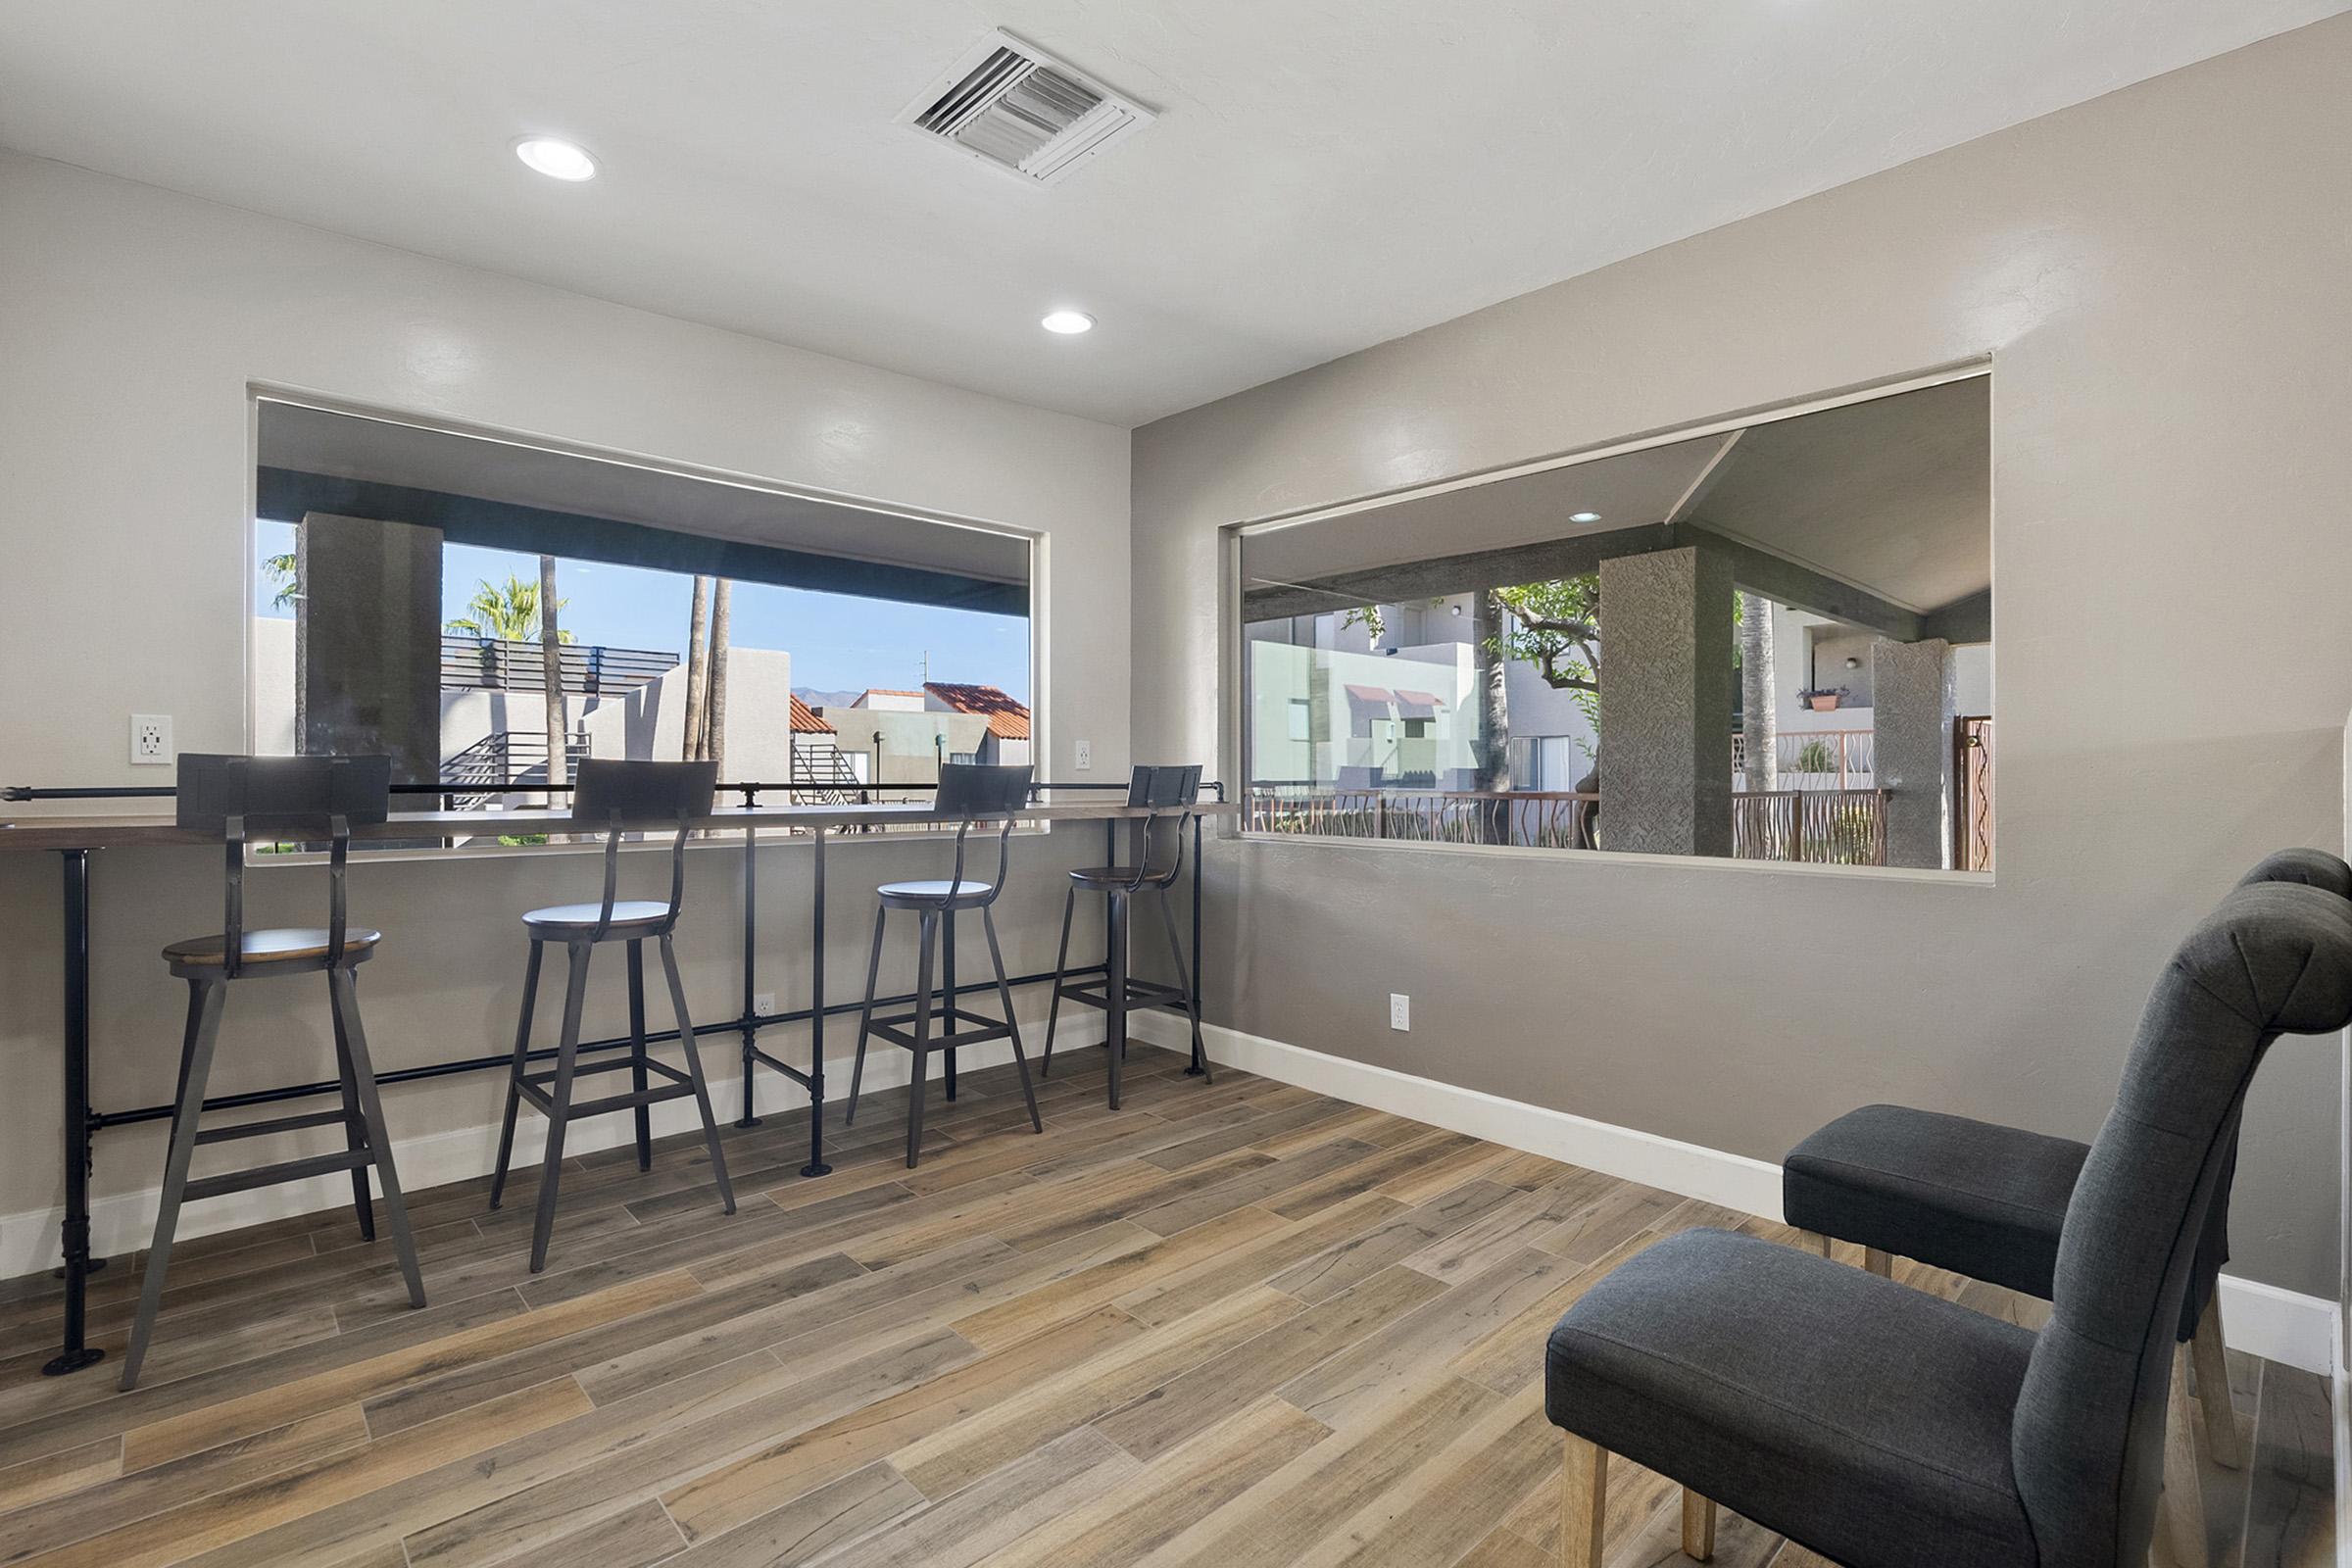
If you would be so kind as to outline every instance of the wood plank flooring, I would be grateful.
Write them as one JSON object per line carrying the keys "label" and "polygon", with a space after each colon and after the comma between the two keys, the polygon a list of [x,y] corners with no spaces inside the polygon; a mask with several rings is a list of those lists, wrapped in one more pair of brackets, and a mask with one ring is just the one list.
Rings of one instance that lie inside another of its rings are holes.
{"label": "wood plank flooring", "polygon": [[[1668,1233],[1703,1224],[1785,1238],[1779,1226],[1229,1070],[1204,1086],[1165,1054],[1139,1052],[1120,1113],[1103,1106],[1100,1052],[1067,1053],[1042,1093],[1047,1134],[1031,1134],[1006,1068],[966,1074],[957,1103],[933,1105],[922,1167],[903,1168],[904,1091],[874,1096],[834,1143],[831,1178],[800,1180],[805,1121],[789,1115],[727,1137],[742,1212],[721,1216],[694,1137],[664,1141],[649,1173],[622,1148],[570,1161],[548,1271],[526,1272],[534,1174],[522,1173],[495,1215],[479,1180],[411,1195],[430,1306],[410,1311],[386,1247],[360,1244],[349,1212],[318,1214],[191,1242],[179,1250],[142,1388],[113,1391],[137,1273],[122,1258],[92,1290],[93,1338],[112,1353],[93,1373],[44,1380],[56,1288],[44,1278],[0,1288],[0,1564],[301,1564],[313,1568],[746,1568],[821,1562],[839,1568],[1533,1568],[1557,1560],[1559,1440],[1542,1414],[1541,1347],[1551,1321],[1614,1264]],[[2334,1550],[2327,1387],[2318,1378],[2235,1355],[2231,1370],[2257,1460],[2208,1489],[2215,1568],[2318,1568]],[[1679,1560],[1675,1490],[1621,1462],[1602,1523],[1616,1568]],[[1811,1554],[1728,1514],[1717,1537],[1724,1568],[1815,1568]],[[2034,1304],[1905,1265],[1912,1283],[2031,1322]]]}

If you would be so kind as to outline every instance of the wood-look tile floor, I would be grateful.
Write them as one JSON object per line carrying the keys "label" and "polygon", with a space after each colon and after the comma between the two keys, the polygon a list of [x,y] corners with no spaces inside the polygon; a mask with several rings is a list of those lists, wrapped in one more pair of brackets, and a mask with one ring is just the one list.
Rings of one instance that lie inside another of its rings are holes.
{"label": "wood-look tile floor", "polygon": [[[939,1106],[922,1167],[903,1168],[904,1091],[872,1097],[823,1181],[801,1181],[801,1117],[728,1135],[741,1212],[721,1216],[693,1138],[664,1141],[649,1174],[621,1148],[570,1162],[549,1270],[525,1272],[533,1179],[491,1215],[479,1180],[412,1195],[431,1305],[408,1310],[385,1246],[360,1244],[347,1211],[198,1240],[180,1248],[143,1387],[113,1392],[136,1274],[124,1258],[98,1279],[92,1316],[110,1361],[74,1378],[44,1380],[56,1287],[25,1280],[0,1298],[0,1563],[619,1568],[827,1563],[843,1568],[1375,1565],[1385,1568],[1529,1568],[1555,1560],[1557,1438],[1541,1411],[1541,1351],[1549,1323],[1605,1270],[1667,1233],[1708,1223],[1778,1236],[1781,1227],[1229,1070],[1206,1087],[1160,1052],[1139,1053],[1121,1113],[1102,1104],[1100,1051],[1068,1053],[1044,1092],[1047,1135],[1030,1133],[1006,1070],[967,1074],[958,1103]],[[2238,1357],[2239,1400],[2255,1425],[2258,1463],[2213,1481],[2215,1564],[2317,1566],[2333,1555],[2326,1391],[2319,1379]],[[1617,1467],[1608,1529],[1617,1568],[1678,1560],[1673,1492],[1660,1477]],[[1811,1554],[1727,1515],[1717,1544],[1724,1568],[1805,1568]],[[1996,1311],[2026,1310],[1982,1287],[1914,1272],[1914,1281]]]}

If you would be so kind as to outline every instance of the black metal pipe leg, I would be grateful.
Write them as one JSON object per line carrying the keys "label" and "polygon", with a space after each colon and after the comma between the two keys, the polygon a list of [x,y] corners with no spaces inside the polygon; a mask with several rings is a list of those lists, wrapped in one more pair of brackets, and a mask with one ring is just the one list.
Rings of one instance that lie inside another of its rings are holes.
{"label": "black metal pipe leg", "polygon": [[1201,1020],[1204,1008],[1201,988],[1202,875],[1204,863],[1201,816],[1196,815],[1192,822],[1194,852],[1191,878],[1192,956],[1189,971],[1189,994],[1192,1006],[1193,1060],[1185,1070],[1187,1075],[1201,1075],[1212,1081],[1205,1053]]}
{"label": "black metal pipe leg", "polygon": [[1073,884],[1065,894],[1065,904],[1052,994],[1049,1005],[1048,1029],[1040,1071],[1041,1076],[1050,1076],[1059,1004],[1066,975],[1068,953],[1073,919],[1076,889]]}
{"label": "black metal pipe leg", "polygon": [[868,1039],[871,1028],[886,923],[887,906],[877,906],[864,1001],[860,1014],[859,1029],[855,1050],[851,1089],[844,1117],[845,1125],[853,1124],[859,1097]]}
{"label": "black metal pipe leg", "polygon": [[183,1047],[182,1090],[174,1115],[155,1230],[147,1260],[144,1281],[119,1387],[125,1392],[135,1387],[158,1312],[198,1130],[199,1116],[217,1039],[226,986],[224,980],[203,982],[188,1018]]}
{"label": "black metal pipe leg", "polygon": [[1106,900],[1107,952],[1106,956],[1106,1041],[1108,1063],[1108,1106],[1114,1111],[1120,1108],[1122,1072],[1127,1041],[1128,940],[1128,897],[1123,890],[1113,890]]}
{"label": "black metal pipe leg", "polygon": [[104,1350],[86,1345],[86,1281],[93,1267],[89,1247],[88,1182],[91,1166],[89,1111],[89,988],[90,935],[88,890],[88,850],[62,851],[63,892],[64,1218],[61,1228],[62,1272],[64,1283],[63,1327],[61,1350],[42,1367],[44,1375],[57,1376],[79,1370],[103,1358]]}
{"label": "black metal pipe leg", "polygon": [[[665,933],[660,940],[662,961],[671,1000],[689,1077],[706,1137],[714,1182],[721,1196],[723,1211],[729,1214],[736,1212],[736,1202],[689,1014],[670,936]],[[631,943],[632,958],[640,945]]]}
{"label": "black metal pipe leg", "polygon": [[[630,1036],[632,1044],[632,1086],[635,1093],[642,1097],[649,1088],[649,1073],[646,1063],[646,1032],[643,948],[642,939],[627,942],[627,973]],[[641,1173],[652,1169],[651,1104],[641,1102],[633,1108],[638,1160]],[[686,1027],[680,1018],[681,1032]]]}
{"label": "black metal pipe leg", "polygon": [[1042,1134],[1042,1122],[1014,1011],[1014,1004],[993,918],[993,910],[983,906],[983,922],[998,991],[1022,1090],[1035,1131]]}
{"label": "black metal pipe leg", "polygon": [[[943,909],[940,918],[940,966],[942,1004],[942,1039],[953,1040],[957,1030],[956,1009],[959,996],[956,970],[956,916],[953,907]],[[945,1099],[952,1103],[956,1100],[956,1049],[951,1044],[943,1049],[943,1078]]]}
{"label": "black metal pipe leg", "polygon": [[823,1130],[825,1063],[824,1049],[825,900],[825,833],[820,825],[812,835],[811,871],[812,886],[811,946],[810,1055],[807,1081],[810,1102],[809,1128],[809,1160],[799,1173],[805,1178],[816,1178],[830,1173],[832,1167],[823,1159]]}
{"label": "black metal pipe leg", "polygon": [[930,911],[919,912],[918,974],[912,1020],[912,1046],[906,1163],[909,1170],[917,1166],[922,1134],[926,1083],[929,1026],[934,976],[934,956],[938,917]]}
{"label": "black metal pipe leg", "polygon": [[564,1139],[570,1104],[590,949],[589,943],[567,943],[568,963],[564,1010],[553,1085],[541,1182],[537,1200],[529,1271],[534,1274],[543,1272],[556,1210]]}
{"label": "black metal pipe leg", "polygon": [[502,1129],[489,1198],[489,1207],[496,1211],[501,1205],[511,1158],[519,1105],[521,1077],[526,1072],[536,992],[539,987],[544,944],[535,940],[531,942],[510,1072]]}
{"label": "black metal pipe leg", "polygon": [[1155,902],[1158,906],[1187,1017],[1192,1029],[1192,1066],[1198,1066],[1202,1058],[1200,1024],[1197,994],[1181,947],[1167,894],[1163,892]]}
{"label": "black metal pipe leg", "polygon": [[[741,1114],[734,1125],[746,1130],[761,1124],[756,1110],[756,1077],[758,1025],[756,1021],[757,968],[757,828],[746,827],[743,868],[743,995],[740,1029],[741,1084]],[[748,791],[746,805],[752,801]]]}
{"label": "black metal pipe leg", "polygon": [[414,1241],[396,1172],[391,1144],[358,1004],[355,972],[347,967],[330,971],[330,992],[340,1015],[338,1020],[347,1037],[356,1090],[367,1128],[368,1150],[382,1193],[385,1215],[413,1308],[423,1308],[425,1297]]}

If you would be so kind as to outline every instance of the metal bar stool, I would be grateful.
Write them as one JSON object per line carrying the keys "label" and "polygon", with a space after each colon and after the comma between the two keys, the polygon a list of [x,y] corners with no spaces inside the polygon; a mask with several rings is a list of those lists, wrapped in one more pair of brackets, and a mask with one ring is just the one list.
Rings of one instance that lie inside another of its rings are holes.
{"label": "metal bar stool", "polygon": [[[135,1386],[158,1312],[182,1202],[347,1170],[363,1239],[375,1237],[367,1171],[376,1169],[398,1261],[415,1308],[426,1301],[358,1006],[354,970],[378,948],[380,932],[347,926],[346,871],[351,826],[383,822],[388,815],[390,760],[386,757],[249,757],[184,754],[177,760],[176,813],[179,827],[221,836],[224,847],[224,913],[221,933],[175,942],[162,952],[173,975],[189,982],[189,1003],[159,1213],[120,1387],[126,1392]],[[326,976],[343,1102],[338,1108],[199,1130],[228,983],[237,979],[316,973]],[[248,834],[331,843],[328,927],[246,929],[243,918],[242,882]],[[345,1131],[345,1150],[194,1179],[187,1174],[197,1145],[339,1124]]]}
{"label": "metal bar stool", "polygon": [[[862,1008],[845,1125],[855,1119],[868,1037],[877,1036],[912,1054],[906,1150],[906,1167],[916,1167],[921,1140],[929,1054],[944,1053],[944,1089],[950,1102],[956,1098],[956,1050],[999,1039],[1009,1039],[1034,1131],[1043,1131],[991,909],[1004,885],[1014,814],[1028,803],[1032,770],[1028,765],[943,765],[933,806],[936,818],[957,822],[952,878],[880,885],[865,1000]],[[913,910],[919,920],[917,984],[911,1012],[877,1018],[874,1009],[887,916],[892,909]],[[965,1010],[958,1005],[955,972],[955,920],[958,910],[980,910],[1003,1011],[1002,1020]],[[965,880],[966,837],[981,820],[1001,820],[999,868],[993,881]],[[939,952],[940,996],[934,1005],[934,939]],[[935,1012],[940,1032],[931,1034]]]}
{"label": "metal bar stool", "polygon": [[[1155,1006],[1182,1013],[1191,1025],[1195,1059],[1205,1063],[1200,1015],[1170,905],[1170,892],[1183,870],[1185,838],[1198,801],[1201,766],[1194,765],[1139,765],[1133,769],[1127,805],[1150,812],[1133,823],[1132,863],[1082,868],[1070,872],[1042,1072],[1049,1075],[1059,1003],[1065,999],[1102,1008],[1107,1013],[1105,1046],[1109,1049],[1108,1104],[1118,1109],[1130,1009]],[[1132,977],[1129,972],[1129,900],[1146,890],[1155,893],[1177,979],[1173,986]],[[1105,894],[1107,961],[1102,978],[1067,979],[1067,956],[1077,892]],[[1167,863],[1154,866],[1154,829],[1164,822],[1173,824]]]}
{"label": "metal bar stool", "polygon": [[[673,951],[672,934],[682,904],[685,851],[692,823],[711,810],[717,763],[584,760],[577,766],[570,817],[578,824],[601,824],[606,835],[602,903],[552,906],[527,911],[522,918],[531,944],[490,1202],[493,1211],[501,1206],[519,1105],[525,1100],[549,1118],[529,1267],[534,1274],[543,1271],[553,1226],[565,1133],[571,1119],[633,1108],[640,1169],[651,1167],[650,1106],[691,1095],[697,1103],[724,1213],[737,1210]],[[591,950],[605,942],[627,942],[631,1049],[626,1055],[581,1065],[576,1060]],[[674,823],[671,889],[667,902],[617,900],[618,848],[629,824]],[[564,945],[568,960],[564,1011],[554,1071],[535,1075],[527,1070],[529,1041],[544,946],[553,941]],[[684,1072],[647,1055],[642,944],[657,939],[686,1064]],[[633,1074],[630,1091],[575,1104],[572,1096],[576,1074],[624,1069]]]}

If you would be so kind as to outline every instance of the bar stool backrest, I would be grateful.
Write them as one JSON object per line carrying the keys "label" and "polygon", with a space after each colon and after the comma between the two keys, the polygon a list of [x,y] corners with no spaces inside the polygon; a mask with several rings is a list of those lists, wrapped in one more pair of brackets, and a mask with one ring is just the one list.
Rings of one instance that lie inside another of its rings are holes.
{"label": "bar stool backrest", "polygon": [[616,899],[618,847],[626,830],[661,824],[674,825],[671,885],[667,912],[659,929],[664,934],[673,926],[682,906],[685,849],[694,822],[710,814],[716,794],[716,761],[660,761],[588,759],[577,762],[570,813],[575,824],[603,826],[606,834],[605,874],[600,917],[589,941],[601,940],[610,928]]}
{"label": "bar stool backrest", "polygon": [[[1150,814],[1135,821],[1133,832],[1136,876],[1130,887],[1170,886],[1181,873],[1186,830],[1198,801],[1202,767],[1199,764],[1139,764],[1132,769],[1127,806],[1148,810]],[[1172,849],[1166,864],[1154,866],[1155,829],[1163,822],[1172,822],[1174,831],[1166,836]]]}
{"label": "bar stool backrest", "polygon": [[954,864],[948,896],[953,901],[962,889],[967,836],[973,825],[984,820],[1002,820],[999,835],[1000,862],[988,899],[991,903],[1002,890],[1008,865],[1009,838],[1017,812],[1028,805],[1034,769],[1028,764],[975,764],[948,763],[942,767],[933,806],[933,815],[941,821],[954,820],[957,823]]}
{"label": "bar stool backrest", "polygon": [[389,756],[326,756],[262,757],[184,753],[179,756],[175,792],[176,823],[182,828],[220,836],[224,844],[223,968],[232,979],[242,966],[242,877],[247,840],[252,833],[330,843],[329,964],[338,963],[344,955],[347,921],[345,878],[351,826],[383,823],[389,816]]}

